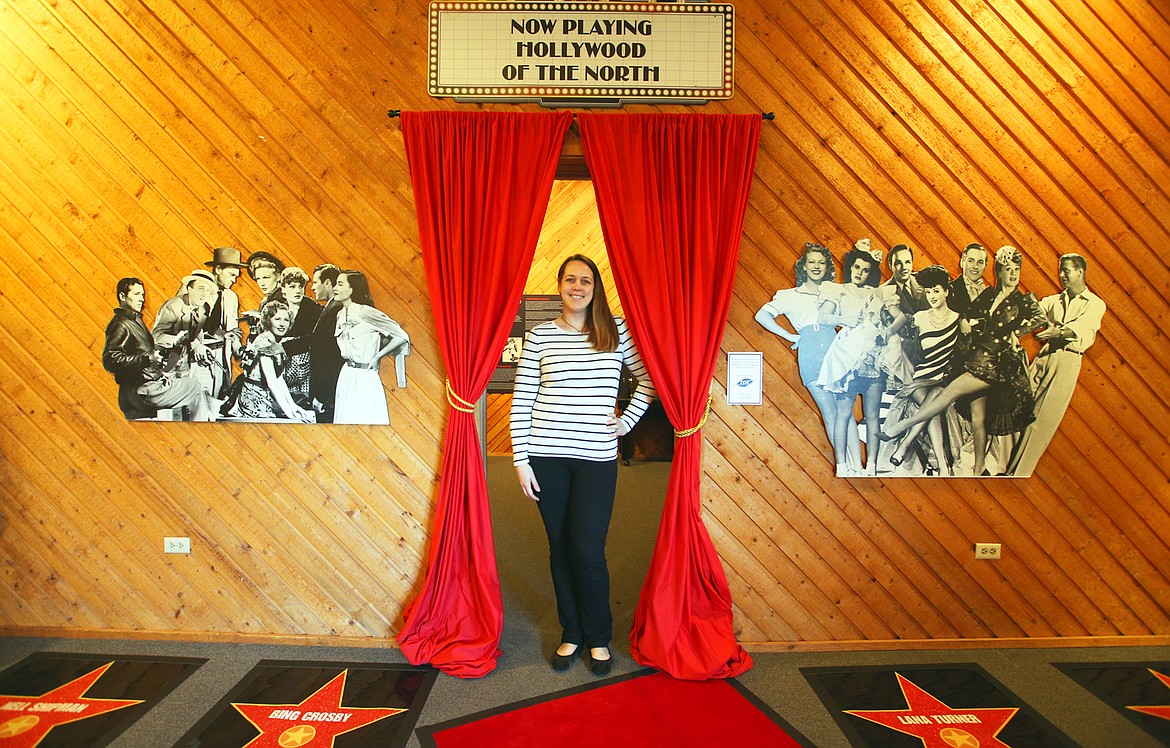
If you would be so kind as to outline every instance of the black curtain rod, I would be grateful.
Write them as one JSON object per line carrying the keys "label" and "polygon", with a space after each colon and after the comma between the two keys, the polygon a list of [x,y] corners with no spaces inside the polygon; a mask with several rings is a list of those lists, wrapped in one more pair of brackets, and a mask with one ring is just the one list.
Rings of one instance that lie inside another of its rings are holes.
{"label": "black curtain rod", "polygon": [[[392,118],[396,118],[400,116],[403,110],[391,109],[388,112],[388,117]],[[772,112],[763,112],[761,115],[763,120],[767,120],[770,121],[775,119],[775,114]]]}

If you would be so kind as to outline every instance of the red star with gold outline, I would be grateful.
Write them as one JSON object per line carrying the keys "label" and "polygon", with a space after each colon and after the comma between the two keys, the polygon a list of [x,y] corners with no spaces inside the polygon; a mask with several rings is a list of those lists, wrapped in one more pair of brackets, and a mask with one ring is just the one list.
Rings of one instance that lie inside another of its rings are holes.
{"label": "red star with gold outline", "polygon": [[262,733],[246,744],[243,748],[333,748],[335,737],[406,711],[399,708],[370,708],[342,707],[341,702],[348,673],[346,669],[299,704],[267,704],[233,703],[234,707]]}
{"label": "red star with gold outline", "polygon": [[903,710],[845,711],[853,715],[920,739],[926,748],[1012,748],[996,737],[1017,712],[1018,708],[983,708],[953,709],[896,672],[895,674],[908,706]]}
{"label": "red star with gold outline", "polygon": [[111,662],[40,696],[0,695],[0,748],[32,748],[38,745],[54,727],[94,717],[143,702],[138,700],[90,699],[82,695],[115,663]]}
{"label": "red star with gold outline", "polygon": [[[1170,720],[1170,705],[1164,706],[1130,706],[1125,708],[1160,718]],[[1170,689],[1170,676],[1162,674],[1152,669],[1148,671],[1166,686]]]}

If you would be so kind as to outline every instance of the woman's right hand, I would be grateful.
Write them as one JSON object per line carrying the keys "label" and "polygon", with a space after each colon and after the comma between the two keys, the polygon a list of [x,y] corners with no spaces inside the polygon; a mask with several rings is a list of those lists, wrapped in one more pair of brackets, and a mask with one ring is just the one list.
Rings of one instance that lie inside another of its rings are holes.
{"label": "woman's right hand", "polygon": [[515,466],[517,474],[523,494],[528,498],[534,501],[539,501],[539,495],[540,488],[533,471],[529,464]]}

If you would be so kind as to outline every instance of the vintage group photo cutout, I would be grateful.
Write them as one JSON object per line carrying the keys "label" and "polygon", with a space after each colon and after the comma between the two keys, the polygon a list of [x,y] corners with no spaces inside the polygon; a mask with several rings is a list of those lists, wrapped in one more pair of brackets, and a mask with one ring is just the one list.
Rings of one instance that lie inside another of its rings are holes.
{"label": "vintage group photo cutout", "polygon": [[[159,304],[151,324],[144,281],[135,277],[123,277],[112,290],[118,304],[107,327],[102,362],[118,384],[118,405],[128,420],[323,423],[389,425],[389,411],[379,368],[383,358],[392,361],[398,389],[406,386],[405,359],[412,349],[407,331],[376,307],[365,274],[326,263],[307,270],[287,265],[270,251],[252,252],[245,261],[237,248],[214,248],[212,258],[180,280],[175,295]],[[233,290],[246,275],[245,289]],[[243,304],[241,294],[255,303]]]}
{"label": "vintage group photo cutout", "polygon": [[[1087,260],[1075,252],[1061,255],[1055,270],[1062,292],[1039,299],[1019,285],[1025,256],[1011,245],[992,252],[973,242],[959,252],[955,278],[941,264],[915,269],[915,250],[901,243],[884,253],[862,238],[840,258],[841,279],[830,251],[822,244],[808,243],[795,265],[796,287],[779,290],[755,315],[759,324],[795,348],[800,377],[820,412],[840,477],[1030,476],[1055,433],[1073,396],[1083,357],[1093,343],[1106,310],[1106,304],[1087,287]],[[1033,335],[1039,350],[1031,357],[1020,340]]]}

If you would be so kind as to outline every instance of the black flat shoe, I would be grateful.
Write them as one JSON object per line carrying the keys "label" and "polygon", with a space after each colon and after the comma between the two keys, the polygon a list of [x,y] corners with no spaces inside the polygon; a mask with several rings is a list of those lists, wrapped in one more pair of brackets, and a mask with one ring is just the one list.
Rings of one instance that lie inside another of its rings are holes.
{"label": "black flat shoe", "polygon": [[610,674],[612,667],[612,657],[600,660],[592,657],[592,654],[589,659],[589,671],[596,676],[603,677]]}
{"label": "black flat shoe", "polygon": [[901,466],[903,462],[902,458],[897,457],[897,455],[894,455],[889,458],[890,464],[896,467]]}
{"label": "black flat shoe", "polygon": [[579,648],[572,653],[567,655],[561,655],[555,651],[551,659],[551,664],[554,671],[562,672],[570,668],[576,660],[579,654]]}

